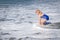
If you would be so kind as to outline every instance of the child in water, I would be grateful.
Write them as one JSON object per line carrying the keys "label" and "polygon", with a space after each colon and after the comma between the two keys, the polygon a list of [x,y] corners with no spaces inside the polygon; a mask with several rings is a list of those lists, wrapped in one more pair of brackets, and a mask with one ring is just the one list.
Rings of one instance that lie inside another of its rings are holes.
{"label": "child in water", "polygon": [[38,14],[39,20],[39,24],[41,25],[45,25],[47,23],[45,22],[49,20],[49,16],[45,14],[43,14],[39,9],[37,10],[36,11],[37,16]]}

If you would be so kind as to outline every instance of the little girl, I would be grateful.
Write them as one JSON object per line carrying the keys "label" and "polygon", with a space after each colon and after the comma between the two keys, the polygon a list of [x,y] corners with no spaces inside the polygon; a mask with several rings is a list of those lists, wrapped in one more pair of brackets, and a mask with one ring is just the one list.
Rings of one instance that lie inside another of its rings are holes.
{"label": "little girl", "polygon": [[47,23],[45,22],[49,20],[49,16],[45,14],[43,14],[39,9],[37,10],[36,11],[37,16],[38,14],[39,20],[39,24],[41,25],[45,25]]}

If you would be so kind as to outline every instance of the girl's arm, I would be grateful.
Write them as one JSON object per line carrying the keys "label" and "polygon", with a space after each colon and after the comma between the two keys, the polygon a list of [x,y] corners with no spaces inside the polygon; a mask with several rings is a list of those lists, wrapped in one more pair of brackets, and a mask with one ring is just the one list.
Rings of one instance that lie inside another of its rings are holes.
{"label": "girl's arm", "polygon": [[39,26],[41,23],[41,18],[39,16],[38,21]]}

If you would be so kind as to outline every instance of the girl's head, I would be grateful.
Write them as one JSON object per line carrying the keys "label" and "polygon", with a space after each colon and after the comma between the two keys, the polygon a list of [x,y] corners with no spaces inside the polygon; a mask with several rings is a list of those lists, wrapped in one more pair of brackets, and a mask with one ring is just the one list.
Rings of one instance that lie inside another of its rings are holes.
{"label": "girl's head", "polygon": [[38,15],[43,13],[38,9],[36,10],[36,14],[38,14]]}

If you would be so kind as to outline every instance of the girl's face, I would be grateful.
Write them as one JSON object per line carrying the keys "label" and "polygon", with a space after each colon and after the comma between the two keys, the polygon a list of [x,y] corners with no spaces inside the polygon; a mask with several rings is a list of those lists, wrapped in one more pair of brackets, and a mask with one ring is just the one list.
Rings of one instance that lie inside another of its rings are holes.
{"label": "girl's face", "polygon": [[41,12],[37,10],[36,13],[39,14]]}
{"label": "girl's face", "polygon": [[38,15],[41,14],[40,10],[36,10],[36,14]]}

